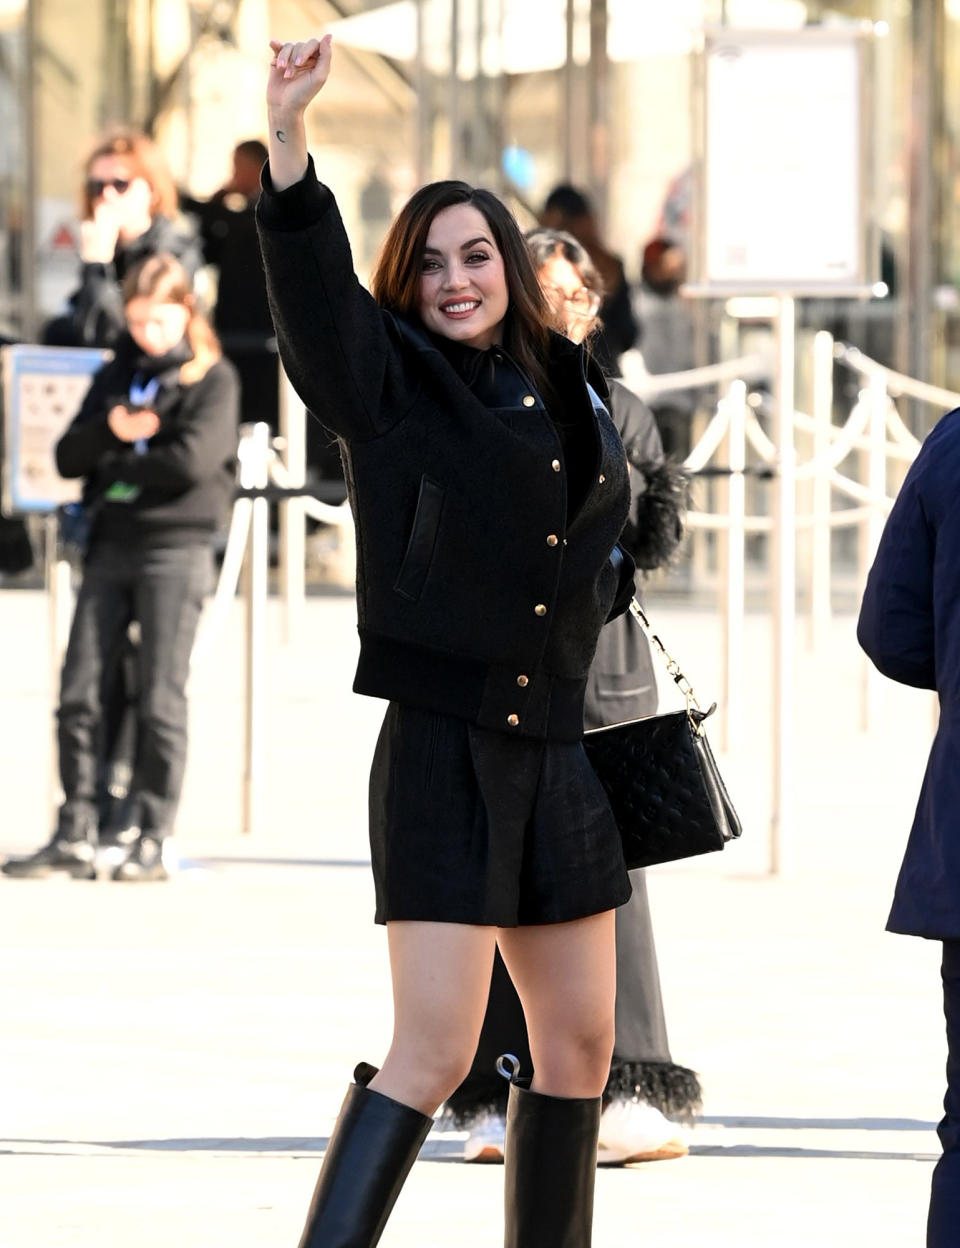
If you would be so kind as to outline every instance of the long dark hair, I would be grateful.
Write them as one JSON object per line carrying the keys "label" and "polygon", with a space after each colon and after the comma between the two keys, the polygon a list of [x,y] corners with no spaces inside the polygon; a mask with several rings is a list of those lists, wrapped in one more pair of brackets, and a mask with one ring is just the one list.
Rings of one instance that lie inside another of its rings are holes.
{"label": "long dark hair", "polygon": [[421,268],[430,226],[437,213],[451,206],[465,204],[476,208],[486,220],[503,261],[509,300],[503,326],[503,347],[542,393],[549,389],[546,367],[549,336],[547,325],[549,314],[523,235],[508,208],[491,192],[460,181],[439,181],[420,188],[405,204],[388,230],[371,282],[372,294],[381,307],[403,316],[419,315]]}

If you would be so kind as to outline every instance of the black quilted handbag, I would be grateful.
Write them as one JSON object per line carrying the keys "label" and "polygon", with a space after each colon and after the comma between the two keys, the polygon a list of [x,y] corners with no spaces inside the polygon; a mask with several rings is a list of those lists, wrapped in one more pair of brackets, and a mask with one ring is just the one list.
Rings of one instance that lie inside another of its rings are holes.
{"label": "black quilted handbag", "polygon": [[652,630],[636,598],[630,608],[654,647],[666,660],[668,670],[687,700],[687,709],[639,719],[589,731],[584,736],[584,748],[606,792],[621,834],[627,867],[633,869],[723,849],[726,842],[740,836],[742,827],[721,777],[702,724],[716,707],[702,711],[686,678]]}

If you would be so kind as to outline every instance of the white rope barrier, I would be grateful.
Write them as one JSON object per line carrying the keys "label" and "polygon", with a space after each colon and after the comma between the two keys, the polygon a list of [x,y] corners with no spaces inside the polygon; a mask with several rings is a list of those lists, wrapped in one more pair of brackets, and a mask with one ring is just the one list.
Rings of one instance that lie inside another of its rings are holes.
{"label": "white rope barrier", "polygon": [[620,358],[624,384],[642,398],[647,398],[661,394],[685,390],[702,389],[719,383],[740,380],[754,380],[769,373],[769,363],[760,355],[746,356],[733,360],[675,373],[653,374],[648,371],[642,361],[642,354],[637,351],[629,351]]}
{"label": "white rope barrier", "polygon": [[698,442],[686,459],[683,466],[688,472],[695,473],[705,467],[721,443],[728,430],[730,417],[727,405],[722,400]]}
{"label": "white rope barrier", "polygon": [[878,375],[884,378],[888,392],[896,397],[905,396],[929,403],[940,408],[952,409],[960,406],[960,393],[914,379],[890,369],[867,356],[857,348],[841,344],[835,344],[835,355],[838,360],[865,376]]}

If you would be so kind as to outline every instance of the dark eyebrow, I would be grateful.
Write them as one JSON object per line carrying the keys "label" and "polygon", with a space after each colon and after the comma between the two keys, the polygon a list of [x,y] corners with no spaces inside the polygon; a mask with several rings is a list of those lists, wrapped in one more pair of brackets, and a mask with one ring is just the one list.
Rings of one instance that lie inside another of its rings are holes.
{"label": "dark eyebrow", "polygon": [[[467,250],[479,243],[484,243],[492,247],[493,243],[489,239],[484,236],[478,236],[462,244],[459,250]],[[438,255],[442,254],[439,249],[433,248],[428,246],[424,248],[424,254],[429,254]]]}

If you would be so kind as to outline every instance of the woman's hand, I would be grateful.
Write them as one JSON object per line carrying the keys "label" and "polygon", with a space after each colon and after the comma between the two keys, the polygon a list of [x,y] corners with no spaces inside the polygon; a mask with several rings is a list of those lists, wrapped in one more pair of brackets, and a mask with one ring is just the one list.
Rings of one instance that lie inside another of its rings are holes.
{"label": "woman's hand", "polygon": [[319,40],[315,38],[296,43],[271,40],[270,45],[273,54],[267,88],[267,105],[270,114],[288,118],[301,117],[312,99],[319,93],[328,78],[331,65],[331,35],[327,34]]}
{"label": "woman's hand", "polygon": [[119,214],[108,204],[99,201],[94,207],[92,217],[80,223],[80,250],[81,260],[85,263],[109,264],[113,261],[119,237],[120,227]]}
{"label": "woman's hand", "polygon": [[131,443],[152,438],[159,428],[159,418],[156,413],[147,410],[131,411],[122,405],[117,405],[109,411],[107,418],[108,427],[120,441]]}
{"label": "woman's hand", "polygon": [[273,57],[268,77],[267,92],[269,168],[274,190],[281,191],[301,180],[306,172],[308,161],[304,115],[307,106],[325,84],[331,68],[331,38],[329,34],[319,40],[313,39],[298,43],[270,41]]}

